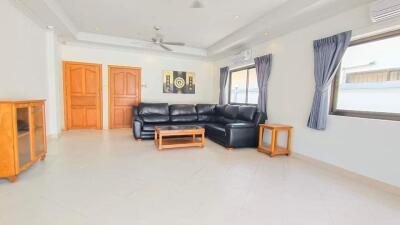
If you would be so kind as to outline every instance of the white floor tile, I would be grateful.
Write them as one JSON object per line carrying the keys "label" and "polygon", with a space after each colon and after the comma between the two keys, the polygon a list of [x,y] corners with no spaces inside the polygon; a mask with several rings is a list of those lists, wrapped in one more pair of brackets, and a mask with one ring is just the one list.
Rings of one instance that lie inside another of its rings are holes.
{"label": "white floor tile", "polygon": [[112,131],[73,131],[64,133],[60,139],[49,142],[49,153],[45,162],[41,162],[19,176],[17,183],[11,184],[4,180],[0,180],[0,225],[116,225],[302,225],[367,225],[371,224],[390,225],[400,225],[400,197],[355,182],[320,169],[298,159],[287,157],[270,158],[254,149],[243,149],[227,151],[222,147],[208,140],[204,149],[197,148],[163,151],[157,151],[152,141],[134,142],[130,130],[114,130]]}

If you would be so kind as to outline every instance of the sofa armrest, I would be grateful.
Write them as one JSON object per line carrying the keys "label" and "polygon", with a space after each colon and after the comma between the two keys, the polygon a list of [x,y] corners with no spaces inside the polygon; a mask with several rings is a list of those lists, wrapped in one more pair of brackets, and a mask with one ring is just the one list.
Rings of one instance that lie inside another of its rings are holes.
{"label": "sofa armrest", "polygon": [[226,130],[230,129],[243,128],[255,128],[255,125],[252,123],[229,123],[231,124],[226,124],[225,127]]}
{"label": "sofa armrest", "polygon": [[133,106],[132,109],[132,122],[133,132],[135,139],[141,139],[141,131],[144,124],[144,123],[143,119],[139,116],[138,112],[138,108],[135,106]]}
{"label": "sofa armrest", "polygon": [[225,127],[227,142],[227,147],[233,148],[246,147],[255,147],[257,146],[258,138],[258,130],[256,126],[252,123],[233,123],[231,124],[227,124]]}
{"label": "sofa armrest", "polygon": [[136,117],[135,118],[134,116],[133,121],[139,122],[141,125],[142,127],[144,123],[144,120],[139,116]]}

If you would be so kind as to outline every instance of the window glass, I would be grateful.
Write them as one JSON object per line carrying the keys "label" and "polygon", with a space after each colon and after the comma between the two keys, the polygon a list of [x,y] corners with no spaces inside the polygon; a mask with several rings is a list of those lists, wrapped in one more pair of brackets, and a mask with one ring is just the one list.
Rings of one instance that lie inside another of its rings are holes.
{"label": "window glass", "polygon": [[400,36],[397,36],[368,42],[352,46],[348,48],[342,60],[341,67],[339,70],[335,88],[336,99],[334,108],[337,110],[343,110],[367,112],[400,113],[400,105],[399,101],[400,97]]}
{"label": "window glass", "polygon": [[246,103],[246,99],[247,79],[247,70],[243,70],[239,71],[233,72],[231,74],[231,83],[230,102],[235,103]]}
{"label": "window glass", "polygon": [[250,69],[249,68],[248,89],[248,103],[251,104],[258,104],[258,100],[259,90],[258,86],[257,79],[256,69],[254,68]]}

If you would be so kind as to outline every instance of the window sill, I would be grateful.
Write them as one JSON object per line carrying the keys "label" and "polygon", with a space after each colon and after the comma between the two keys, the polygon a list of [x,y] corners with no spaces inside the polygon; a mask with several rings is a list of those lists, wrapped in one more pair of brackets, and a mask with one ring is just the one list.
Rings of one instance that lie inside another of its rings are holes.
{"label": "window sill", "polygon": [[395,121],[400,121],[400,114],[396,113],[392,113],[374,112],[360,111],[340,110],[330,111],[329,115],[338,116],[352,117],[368,119],[386,120]]}

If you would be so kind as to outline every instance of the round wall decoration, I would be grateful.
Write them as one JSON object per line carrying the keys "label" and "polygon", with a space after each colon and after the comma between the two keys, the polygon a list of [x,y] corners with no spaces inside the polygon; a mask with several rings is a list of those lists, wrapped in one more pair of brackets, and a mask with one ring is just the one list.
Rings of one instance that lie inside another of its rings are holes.
{"label": "round wall decoration", "polygon": [[183,88],[185,85],[185,80],[183,78],[179,77],[174,80],[174,85],[178,88]]}

